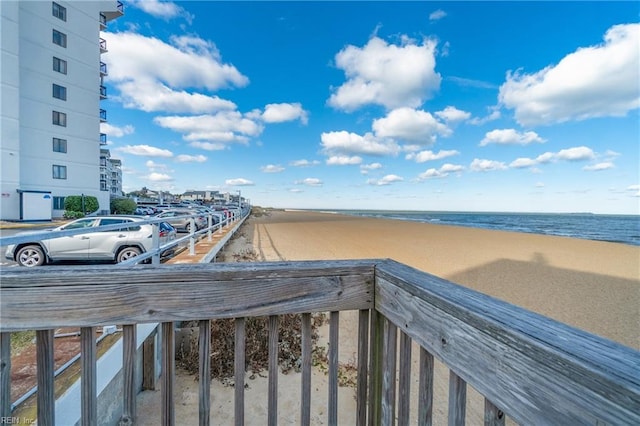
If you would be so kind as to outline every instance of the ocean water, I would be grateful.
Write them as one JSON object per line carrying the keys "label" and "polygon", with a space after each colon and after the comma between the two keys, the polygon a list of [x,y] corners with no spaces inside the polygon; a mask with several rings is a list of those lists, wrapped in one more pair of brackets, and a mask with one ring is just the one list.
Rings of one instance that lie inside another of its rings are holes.
{"label": "ocean water", "polygon": [[549,235],[613,242],[634,245],[640,245],[640,216],[630,215],[561,214],[513,213],[455,212],[384,211],[362,210],[332,210],[336,213],[368,217],[374,217],[462,226]]}

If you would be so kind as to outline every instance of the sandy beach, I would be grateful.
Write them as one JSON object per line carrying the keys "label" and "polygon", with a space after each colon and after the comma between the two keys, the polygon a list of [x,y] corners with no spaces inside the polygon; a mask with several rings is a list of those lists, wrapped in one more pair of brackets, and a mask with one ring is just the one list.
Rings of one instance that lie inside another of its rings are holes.
{"label": "sandy beach", "polygon": [[[225,261],[233,261],[233,254],[252,248],[259,261],[389,258],[636,349],[640,349],[640,247],[620,244],[538,235],[380,219],[373,219],[311,212],[273,211],[269,215],[249,218],[241,233],[225,250]],[[300,380],[298,374],[280,375],[279,418],[281,424],[298,424]],[[176,403],[178,424],[194,424],[183,419],[192,418],[197,423],[197,383],[193,377],[181,374],[177,378],[178,392]],[[248,381],[246,416],[248,424],[266,424],[266,379],[260,378]],[[212,389],[212,424],[231,424],[233,409],[233,388],[225,388],[216,383]],[[340,318],[340,362],[351,362],[355,356],[357,322],[353,313],[343,313]],[[326,424],[326,380],[322,372],[315,371],[312,383],[312,424]],[[448,373],[444,367],[436,364],[434,424],[446,424]],[[140,424],[153,426],[159,418],[159,411],[149,411],[159,397],[159,391],[141,393],[138,401]],[[339,423],[348,425],[355,422],[354,389],[341,387]],[[466,424],[482,424],[482,399],[470,389]]]}

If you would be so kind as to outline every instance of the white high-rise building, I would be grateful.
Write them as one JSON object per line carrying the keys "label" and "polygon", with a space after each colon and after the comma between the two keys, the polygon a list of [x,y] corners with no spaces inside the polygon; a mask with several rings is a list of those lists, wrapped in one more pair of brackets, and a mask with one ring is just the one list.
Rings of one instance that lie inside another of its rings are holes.
{"label": "white high-rise building", "polygon": [[1,85],[0,90],[0,174],[0,220],[42,220],[63,215],[64,197],[71,195],[97,196],[102,211],[109,211],[110,190],[101,190],[100,175],[101,145],[106,144],[106,135],[100,134],[100,123],[106,120],[106,111],[100,107],[100,99],[106,99],[106,91],[102,79],[107,72],[106,65],[100,59],[100,55],[107,51],[106,41],[100,38],[100,31],[106,28],[108,22],[123,15],[123,3],[115,0],[85,1],[22,1],[0,0]]}

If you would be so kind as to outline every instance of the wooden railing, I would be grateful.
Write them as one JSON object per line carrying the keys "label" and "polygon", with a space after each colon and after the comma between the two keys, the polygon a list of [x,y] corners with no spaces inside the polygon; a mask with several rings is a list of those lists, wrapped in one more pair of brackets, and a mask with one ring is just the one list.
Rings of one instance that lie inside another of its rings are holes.
{"label": "wooden railing", "polygon": [[[311,354],[311,312],[330,312],[327,424],[338,424],[338,332],[340,311],[359,310],[356,424],[409,424],[411,374],[419,373],[417,424],[432,424],[434,356],[450,368],[448,424],[463,425],[465,421],[467,383],[485,396],[485,424],[504,424],[505,414],[519,424],[640,424],[640,352],[559,323],[390,260],[363,260],[355,261],[332,261],[144,266],[125,271],[112,268],[44,268],[3,271],[0,293],[1,360],[0,365],[0,416],[10,416],[10,367],[9,332],[37,329],[38,363],[38,425],[54,425],[52,328],[57,327],[82,327],[82,425],[97,424],[95,378],[96,371],[95,326],[123,323],[124,409],[120,424],[135,424],[136,414],[135,361],[135,324],[161,322],[162,346],[162,424],[175,425],[174,396],[175,346],[174,321],[199,320],[200,397],[199,424],[208,426],[211,413],[209,402],[210,377],[209,373],[210,319],[234,318],[236,328],[235,375],[240,384],[244,379],[244,326],[246,317],[269,316],[269,371],[277,370],[278,336],[278,315],[302,313],[302,372],[300,425],[310,424]],[[277,374],[269,374],[268,425],[277,424],[278,391]],[[235,386],[235,424],[244,424],[244,386]],[[411,372],[411,345],[420,345],[419,371]]]}

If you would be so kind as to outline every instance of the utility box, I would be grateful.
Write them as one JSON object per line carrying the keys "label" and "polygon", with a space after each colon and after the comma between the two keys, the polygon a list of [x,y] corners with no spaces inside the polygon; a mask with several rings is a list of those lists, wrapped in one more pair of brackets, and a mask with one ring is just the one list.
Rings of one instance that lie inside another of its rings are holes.
{"label": "utility box", "polygon": [[41,191],[19,191],[20,195],[20,219],[24,221],[51,221],[52,217],[52,197],[51,192]]}

